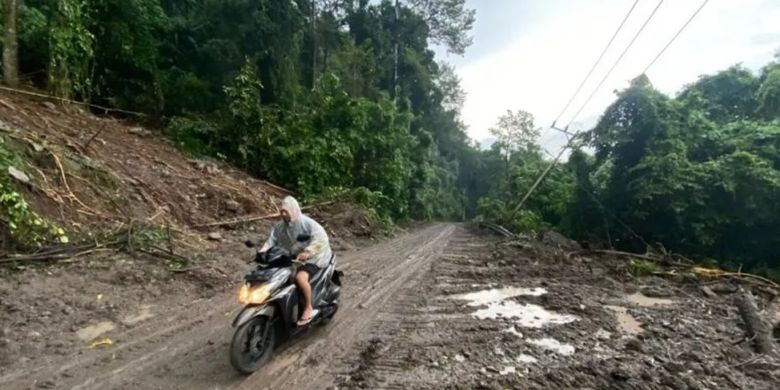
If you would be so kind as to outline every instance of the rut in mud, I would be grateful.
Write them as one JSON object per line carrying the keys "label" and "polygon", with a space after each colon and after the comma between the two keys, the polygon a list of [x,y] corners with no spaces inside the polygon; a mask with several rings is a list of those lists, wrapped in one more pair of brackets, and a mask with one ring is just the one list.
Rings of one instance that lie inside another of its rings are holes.
{"label": "rut in mud", "polygon": [[439,224],[427,226],[362,250],[339,253],[339,268],[346,272],[342,306],[334,321],[279,347],[273,361],[252,376],[240,376],[228,364],[229,324],[238,307],[231,292],[189,302],[173,296],[154,302],[154,307],[131,317],[139,322],[106,331],[115,344],[95,349],[84,348],[65,356],[47,356],[13,366],[0,374],[0,388],[151,389],[209,389],[440,388],[531,389],[564,388],[699,389],[722,388],[771,389],[780,379],[780,362],[776,357],[756,355],[744,338],[744,329],[726,285],[712,296],[704,296],[695,283],[658,278],[629,276],[624,259],[569,257],[562,249],[535,240],[507,241],[476,231],[465,225]]}
{"label": "rut in mud", "polygon": [[[403,389],[413,388],[482,389],[620,388],[631,389],[774,389],[780,381],[780,360],[775,356],[756,355],[745,340],[745,330],[731,296],[736,286],[720,285],[721,294],[706,296],[698,289],[698,282],[674,281],[657,277],[633,277],[627,271],[626,260],[614,258],[573,258],[559,247],[530,239],[507,241],[459,228],[440,258],[431,264],[424,282],[383,309],[362,348],[342,365],[349,368],[337,374],[338,388]],[[761,297],[762,309],[771,306]]]}
{"label": "rut in mud", "polygon": [[417,284],[430,263],[445,247],[455,227],[451,225],[432,225],[363,250],[339,254],[339,268],[346,272],[342,306],[334,321],[324,327],[315,327],[306,335],[280,347],[273,361],[261,371],[250,377],[242,377],[228,363],[228,347],[232,331],[229,324],[239,308],[232,292],[188,302],[172,297],[154,302],[156,310],[133,326],[123,327],[124,331],[106,331],[114,344],[103,348],[84,348],[65,356],[45,356],[10,369],[0,375],[0,389],[50,388],[99,389],[113,388],[146,389],[281,388],[290,384],[313,388],[322,388],[333,381],[333,363],[348,355],[367,332],[381,309],[389,301],[395,300],[400,292]]}

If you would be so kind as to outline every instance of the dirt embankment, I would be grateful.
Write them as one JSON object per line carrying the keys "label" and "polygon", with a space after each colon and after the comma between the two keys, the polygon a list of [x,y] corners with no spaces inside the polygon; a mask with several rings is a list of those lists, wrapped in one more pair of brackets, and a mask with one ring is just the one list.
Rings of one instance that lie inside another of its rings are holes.
{"label": "dirt embankment", "polygon": [[[211,160],[190,158],[177,150],[174,144],[154,132],[113,118],[95,116],[74,106],[63,106],[0,92],[0,135],[4,147],[21,157],[21,165],[13,167],[24,173],[23,180],[11,179],[16,189],[23,195],[33,211],[64,228],[71,241],[100,243],[118,232],[127,232],[128,239],[164,249],[153,255],[128,245],[122,249],[99,247],[88,254],[56,262],[21,262],[0,264],[0,375],[11,366],[33,368],[44,359],[71,355],[105,338],[138,327],[166,308],[214,297],[237,286],[252,254],[240,244],[246,239],[263,239],[273,219],[262,219],[247,223],[214,226],[216,222],[275,214],[277,200],[290,192],[250,176],[226,164]],[[349,248],[382,236],[362,210],[340,203],[333,203],[307,210],[316,213],[331,234],[336,248]],[[0,257],[8,258],[13,247],[3,240]]]}
{"label": "dirt embankment", "polygon": [[25,158],[26,166],[18,167],[30,180],[17,186],[36,211],[63,224],[66,230],[85,231],[90,227],[114,226],[131,219],[186,228],[241,214],[261,214],[274,210],[274,199],[287,191],[253,178],[221,162],[189,158],[178,151],[172,142],[146,129],[108,117],[99,117],[83,111],[78,106],[64,106],[35,101],[3,93],[0,97],[0,135]]}

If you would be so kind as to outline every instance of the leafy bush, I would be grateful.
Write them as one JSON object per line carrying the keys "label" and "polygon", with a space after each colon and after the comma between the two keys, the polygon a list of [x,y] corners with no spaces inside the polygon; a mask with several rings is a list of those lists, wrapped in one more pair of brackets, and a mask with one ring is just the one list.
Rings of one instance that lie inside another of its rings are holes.
{"label": "leafy bush", "polygon": [[33,212],[21,194],[15,190],[11,183],[8,171],[10,167],[18,168],[24,166],[21,158],[0,138],[0,222],[8,228],[11,237],[15,240],[17,245],[24,247],[37,246],[54,241],[66,244],[69,240],[62,229]]}
{"label": "leafy bush", "polygon": [[646,276],[655,274],[661,271],[660,267],[654,262],[646,260],[640,259],[632,259],[629,263],[629,271],[632,275],[637,276]]}

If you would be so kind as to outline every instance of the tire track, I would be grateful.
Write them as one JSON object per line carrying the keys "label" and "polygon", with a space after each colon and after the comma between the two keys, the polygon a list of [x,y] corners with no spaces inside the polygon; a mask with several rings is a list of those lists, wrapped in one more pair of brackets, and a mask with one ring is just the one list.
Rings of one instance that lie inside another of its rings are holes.
{"label": "tire track", "polygon": [[[340,269],[346,270],[342,307],[332,323],[325,327],[316,327],[306,334],[282,346],[271,363],[253,376],[245,377],[238,375],[228,363],[229,342],[233,329],[229,326],[233,316],[240,307],[234,300],[233,292],[226,292],[208,299],[185,303],[177,302],[167,311],[127,331],[110,334],[116,345],[103,349],[82,349],[69,356],[49,358],[40,362],[35,372],[9,372],[0,378],[0,389],[23,389],[38,387],[87,390],[92,389],[186,389],[279,388],[294,385],[300,388],[320,388],[333,381],[329,366],[346,355],[363,334],[367,333],[374,319],[386,302],[396,298],[396,293],[418,278],[430,262],[446,245],[454,229],[453,225],[440,224],[428,226],[358,252],[339,254]],[[166,307],[166,302],[154,302],[157,307]]]}

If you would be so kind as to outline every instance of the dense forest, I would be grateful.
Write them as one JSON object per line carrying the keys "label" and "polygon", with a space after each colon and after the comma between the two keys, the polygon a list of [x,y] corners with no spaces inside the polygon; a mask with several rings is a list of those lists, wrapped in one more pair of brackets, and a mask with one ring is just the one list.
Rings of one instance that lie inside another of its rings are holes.
{"label": "dense forest", "polygon": [[546,166],[549,160],[534,141],[538,136],[532,123],[518,121],[518,113],[509,113],[499,120],[494,132],[500,140],[493,150],[482,154],[486,169],[478,188],[490,188],[479,201],[480,214],[518,230],[535,229],[550,225],[578,240],[603,243],[612,247],[642,251],[652,247],[693,255],[702,262],[714,259],[724,265],[764,270],[780,268],[780,259],[773,251],[780,243],[780,87],[780,60],[765,66],[757,75],[741,66],[734,66],[713,75],[707,75],[688,85],[673,99],[656,90],[645,76],[637,77],[605,111],[594,128],[583,132],[567,162],[554,168],[523,209],[515,210],[519,200]]}
{"label": "dense forest", "polygon": [[307,199],[349,194],[387,219],[487,219],[519,231],[554,228],[576,239],[640,251],[659,242],[668,250],[753,268],[780,268],[780,260],[771,250],[780,243],[780,90],[780,62],[769,63],[757,74],[738,66],[698,79],[673,98],[656,91],[645,76],[638,77],[605,112],[595,128],[583,132],[567,162],[553,168],[523,208],[516,205],[550,160],[539,144],[539,130],[532,115],[521,110],[507,111],[491,129],[497,140],[490,150],[480,150],[468,136],[458,114],[465,97],[453,68],[435,59],[433,47],[442,47],[454,54],[466,53],[476,15],[462,0],[402,0],[396,1],[336,0],[4,0],[3,79],[7,85],[38,88],[57,96],[145,114],[139,119],[159,128],[185,152],[224,160],[260,177],[294,190]]}

